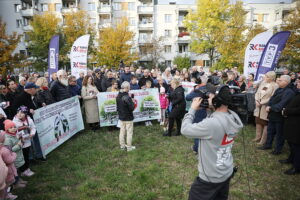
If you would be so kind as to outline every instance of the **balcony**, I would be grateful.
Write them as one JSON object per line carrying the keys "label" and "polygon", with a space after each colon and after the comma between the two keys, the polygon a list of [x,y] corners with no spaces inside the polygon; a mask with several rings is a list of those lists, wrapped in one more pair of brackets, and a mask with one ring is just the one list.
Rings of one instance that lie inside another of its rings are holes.
{"label": "balcony", "polygon": [[31,25],[23,25],[23,29],[25,32],[30,31],[34,30],[33,29]]}
{"label": "balcony", "polygon": [[179,21],[178,23],[178,27],[184,27],[183,21]]}
{"label": "balcony", "polygon": [[138,6],[138,13],[145,14],[153,13],[154,9],[153,10],[153,6],[144,5],[142,6]]}
{"label": "balcony", "polygon": [[111,6],[107,6],[103,7],[100,7],[98,10],[98,11],[100,14],[103,13],[111,13],[112,11],[112,10]]}
{"label": "balcony", "polygon": [[149,30],[150,28],[150,30],[153,29],[153,23],[139,23],[139,29],[145,30]]}
{"label": "balcony", "polygon": [[75,7],[71,8],[65,7],[61,9],[62,14],[67,14],[73,12],[77,12],[78,10],[79,9]]}
{"label": "balcony", "polygon": [[106,28],[111,27],[111,23],[110,22],[106,22],[104,23],[99,23],[98,26],[99,29],[103,29]]}
{"label": "balcony", "polygon": [[21,10],[21,15],[24,17],[33,17],[34,14],[36,14],[34,9],[32,8],[24,8],[22,9]]}
{"label": "balcony", "polygon": [[139,44],[147,44],[152,42],[152,37],[148,36],[150,37],[144,38],[139,38],[138,42],[139,40]]}
{"label": "balcony", "polygon": [[187,35],[180,37],[178,37],[178,43],[189,43],[191,39],[191,36]]}

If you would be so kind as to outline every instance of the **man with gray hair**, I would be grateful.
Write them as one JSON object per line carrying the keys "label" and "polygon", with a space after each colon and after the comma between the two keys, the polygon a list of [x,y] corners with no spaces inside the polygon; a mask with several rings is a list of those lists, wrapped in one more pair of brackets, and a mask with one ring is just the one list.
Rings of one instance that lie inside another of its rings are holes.
{"label": "man with gray hair", "polygon": [[[135,146],[132,146],[133,125],[133,121],[134,117],[133,114],[134,106],[133,95],[131,98],[128,93],[130,89],[130,83],[126,81],[124,81],[121,86],[121,89],[116,99],[117,105],[117,111],[119,116],[120,124],[120,132],[119,139],[121,151],[127,149],[127,151],[131,151],[135,149]],[[125,144],[125,135],[127,135],[127,144]]]}
{"label": "man with gray hair", "polygon": [[293,97],[294,97],[295,93],[292,88],[290,84],[291,80],[290,76],[286,75],[282,75],[278,80],[277,84],[278,82],[279,87],[275,92],[269,101],[267,108],[266,106],[266,110],[268,113],[268,120],[267,137],[267,141],[265,145],[260,148],[260,149],[264,150],[268,149],[272,149],[272,145],[274,137],[276,136],[276,145],[274,151],[272,151],[272,154],[277,155],[281,154],[284,143],[283,131],[284,119],[282,113],[286,106]]}
{"label": "man with gray hair", "polygon": [[26,78],[23,76],[19,76],[19,84],[17,88],[17,92],[20,93],[24,91],[24,87],[26,83]]}
{"label": "man with gray hair", "polygon": [[68,80],[66,71],[62,70],[59,70],[57,73],[57,80],[53,82],[53,83],[50,88],[50,91],[56,102],[61,101],[68,98],[72,97],[71,93],[68,86]]}

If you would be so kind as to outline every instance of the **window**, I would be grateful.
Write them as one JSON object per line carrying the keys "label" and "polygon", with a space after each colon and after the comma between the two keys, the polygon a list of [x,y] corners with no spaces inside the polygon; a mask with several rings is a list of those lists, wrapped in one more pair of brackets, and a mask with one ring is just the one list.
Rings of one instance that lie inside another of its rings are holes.
{"label": "window", "polygon": [[114,10],[118,10],[117,11],[122,9],[121,3],[114,3]]}
{"label": "window", "polygon": [[165,53],[171,53],[172,46],[170,45],[166,45],[165,48]]}
{"label": "window", "polygon": [[130,19],[129,17],[129,25],[131,26],[135,26],[135,18],[131,17]]}
{"label": "window", "polygon": [[95,11],[96,10],[95,3],[88,3],[88,11]]}
{"label": "window", "polygon": [[58,3],[56,3],[55,6],[55,10],[58,12],[60,12],[62,8],[62,4]]}
{"label": "window", "polygon": [[43,13],[44,11],[48,11],[48,4],[41,4],[42,9]]}
{"label": "window", "polygon": [[129,2],[128,5],[128,10],[133,11],[135,10],[135,3],[133,2]]}
{"label": "window", "polygon": [[29,19],[27,18],[23,18],[23,25],[25,26],[29,25]]}
{"label": "window", "polygon": [[21,9],[21,5],[20,4],[16,4],[14,5],[15,11],[16,12],[20,12]]}
{"label": "window", "polygon": [[268,22],[268,16],[270,15],[266,14],[263,14],[263,17],[262,22]]}
{"label": "window", "polygon": [[275,19],[275,20],[279,20],[280,18],[279,12],[276,12]]}
{"label": "window", "polygon": [[171,60],[165,60],[165,65],[168,67],[172,66],[171,65]]}
{"label": "window", "polygon": [[180,44],[179,47],[179,53],[187,53],[188,51],[188,45],[186,44]]}
{"label": "window", "polygon": [[204,65],[205,67],[209,67],[210,65],[210,61],[208,60],[204,60]]}
{"label": "window", "polygon": [[26,55],[26,50],[20,50],[20,54],[22,55]]}
{"label": "window", "polygon": [[172,16],[171,14],[165,14],[165,23],[171,23],[171,22],[172,18],[171,20]]}
{"label": "window", "polygon": [[22,20],[21,19],[17,19],[16,22],[17,28],[21,27],[22,25]]}
{"label": "window", "polygon": [[253,19],[253,21],[258,21],[258,15],[256,14],[254,14]]}
{"label": "window", "polygon": [[165,37],[171,37],[172,35],[172,34],[171,30],[165,30]]}

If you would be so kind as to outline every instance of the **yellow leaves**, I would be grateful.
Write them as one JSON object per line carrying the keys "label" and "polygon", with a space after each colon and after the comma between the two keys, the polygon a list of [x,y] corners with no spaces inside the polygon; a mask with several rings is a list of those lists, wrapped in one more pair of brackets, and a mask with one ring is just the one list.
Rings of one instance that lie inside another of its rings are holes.
{"label": "yellow leaves", "polygon": [[100,33],[100,38],[99,36],[98,42],[99,46],[96,55],[96,59],[100,65],[106,65],[110,67],[118,67],[120,61],[123,60],[125,64],[129,64],[138,59],[137,54],[130,54],[130,50],[133,46],[132,41],[134,37],[134,33],[128,30],[128,21],[125,17],[119,23],[114,25],[114,26],[103,29]]}

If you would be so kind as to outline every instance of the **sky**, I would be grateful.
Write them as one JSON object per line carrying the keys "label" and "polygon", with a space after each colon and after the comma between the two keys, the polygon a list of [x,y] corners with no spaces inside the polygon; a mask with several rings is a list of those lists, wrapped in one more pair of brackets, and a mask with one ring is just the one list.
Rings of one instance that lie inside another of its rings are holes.
{"label": "sky", "polygon": [[[286,3],[290,3],[293,1],[291,0],[243,0],[244,3],[278,3],[282,2]],[[157,0],[158,2],[158,4],[169,4],[169,2],[176,2],[178,4],[196,4],[197,0]],[[228,0],[232,3],[236,2],[238,0]]]}

